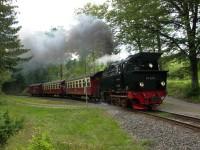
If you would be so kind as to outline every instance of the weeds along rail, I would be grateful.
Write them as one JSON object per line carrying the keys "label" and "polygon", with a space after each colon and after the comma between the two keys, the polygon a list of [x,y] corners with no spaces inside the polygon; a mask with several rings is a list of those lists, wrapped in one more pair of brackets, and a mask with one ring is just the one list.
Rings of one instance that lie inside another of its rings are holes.
{"label": "weeds along rail", "polygon": [[157,119],[161,120],[174,124],[187,128],[200,132],[200,119],[198,118],[187,116],[179,114],[172,113],[168,112],[160,111],[150,112],[138,111],[135,113],[138,113],[146,115],[154,118]]}

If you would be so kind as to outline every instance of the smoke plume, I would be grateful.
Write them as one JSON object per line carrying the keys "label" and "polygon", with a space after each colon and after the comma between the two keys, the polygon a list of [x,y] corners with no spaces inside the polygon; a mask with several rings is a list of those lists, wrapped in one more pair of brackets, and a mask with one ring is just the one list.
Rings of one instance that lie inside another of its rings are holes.
{"label": "smoke plume", "polygon": [[83,57],[87,56],[90,53],[95,53],[95,56],[100,57],[106,54],[111,54],[113,50],[114,46],[113,41],[113,36],[111,31],[109,27],[102,21],[93,17],[89,16],[79,16],[75,25],[71,26],[71,28],[67,31],[62,28],[52,29],[47,32],[37,32],[32,34],[30,33],[25,34],[22,41],[25,47],[31,49],[27,55],[32,56],[32,58],[29,62],[24,64],[24,69],[32,70],[43,67],[50,64],[58,64],[63,63],[66,59],[71,59],[73,54]]}
{"label": "smoke plume", "polygon": [[113,35],[110,29],[104,22],[100,20],[90,16],[79,16],[78,21],[78,23],[74,26],[71,29],[68,34],[67,44],[67,48],[76,52],[81,56],[85,56],[94,51],[97,56],[102,56],[106,54],[111,54],[113,50],[114,46],[113,41]]}
{"label": "smoke plume", "polygon": [[56,64],[63,63],[64,60],[69,57],[69,53],[66,52],[66,34],[64,30],[62,29],[52,29],[51,31],[47,32],[37,32],[33,34],[26,34],[23,40],[23,43],[25,47],[30,49],[30,52],[27,54],[25,55],[29,55],[32,56],[32,59],[28,62],[24,64],[24,68],[29,70],[33,70],[38,68],[43,67],[49,64]]}

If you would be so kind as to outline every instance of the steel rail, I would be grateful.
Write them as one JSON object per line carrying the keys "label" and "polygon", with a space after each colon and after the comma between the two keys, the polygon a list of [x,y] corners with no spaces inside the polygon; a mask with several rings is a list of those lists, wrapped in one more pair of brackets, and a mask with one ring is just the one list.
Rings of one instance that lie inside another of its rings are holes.
{"label": "steel rail", "polygon": [[[198,118],[193,117],[180,114],[173,113],[169,112],[160,111],[152,112],[135,111],[134,112],[146,115],[163,121],[167,121],[167,122],[171,123],[187,128],[200,132],[200,119]],[[160,113],[165,113],[166,115],[164,116],[160,115]]]}

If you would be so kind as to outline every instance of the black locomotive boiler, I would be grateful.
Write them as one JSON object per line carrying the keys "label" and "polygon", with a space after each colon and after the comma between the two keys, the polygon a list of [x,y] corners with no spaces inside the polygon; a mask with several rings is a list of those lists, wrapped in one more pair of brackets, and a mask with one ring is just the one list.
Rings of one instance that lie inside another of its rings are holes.
{"label": "black locomotive boiler", "polygon": [[152,53],[142,52],[137,54],[129,56],[128,58],[122,61],[110,64],[103,72],[102,75],[100,88],[101,98],[105,101],[115,105],[119,105],[125,107],[129,105],[135,109],[143,110],[152,109],[156,109],[157,106],[160,105],[166,96],[167,92],[166,91],[166,87],[167,71],[163,71],[159,69],[158,61],[161,56],[161,53]]}

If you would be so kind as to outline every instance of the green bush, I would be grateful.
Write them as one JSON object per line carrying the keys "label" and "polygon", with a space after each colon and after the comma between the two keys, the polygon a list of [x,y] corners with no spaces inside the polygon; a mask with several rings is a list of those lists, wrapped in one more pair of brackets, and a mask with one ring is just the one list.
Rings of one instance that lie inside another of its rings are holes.
{"label": "green bush", "polygon": [[168,86],[168,95],[171,96],[178,98],[185,99],[192,102],[198,102],[199,104],[200,100],[200,91],[193,91],[191,85],[191,81],[189,80],[169,80],[168,83],[167,88]]}
{"label": "green bush", "polygon": [[23,119],[19,120],[12,120],[9,115],[8,111],[5,112],[0,114],[0,145],[6,144],[7,141],[9,137],[13,135],[20,130],[23,126],[23,121],[24,123]]}
{"label": "green bush", "polygon": [[5,99],[1,98],[0,99],[0,107],[2,105],[6,105],[7,103],[7,101]]}
{"label": "green bush", "polygon": [[51,139],[48,135],[47,133],[41,133],[39,130],[36,135],[34,135],[31,141],[31,143],[28,149],[31,150],[53,150],[55,149],[53,143]]}

